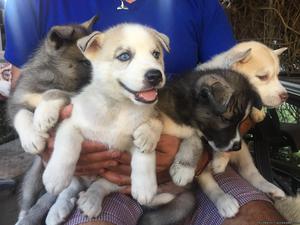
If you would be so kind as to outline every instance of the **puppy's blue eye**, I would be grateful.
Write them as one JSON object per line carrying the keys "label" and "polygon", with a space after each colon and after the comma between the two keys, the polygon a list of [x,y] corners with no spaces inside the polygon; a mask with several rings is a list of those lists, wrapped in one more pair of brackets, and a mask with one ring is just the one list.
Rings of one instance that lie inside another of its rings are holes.
{"label": "puppy's blue eye", "polygon": [[129,52],[125,52],[123,53],[118,56],[117,55],[117,59],[123,62],[127,61],[131,59],[131,53]]}
{"label": "puppy's blue eye", "polygon": [[160,55],[160,52],[158,51],[153,51],[152,54],[155,59],[159,59]]}

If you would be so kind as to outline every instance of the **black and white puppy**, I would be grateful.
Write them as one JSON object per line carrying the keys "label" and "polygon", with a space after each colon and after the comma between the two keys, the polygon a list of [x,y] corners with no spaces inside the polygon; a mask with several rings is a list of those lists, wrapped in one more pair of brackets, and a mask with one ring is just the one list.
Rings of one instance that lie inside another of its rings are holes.
{"label": "black and white puppy", "polygon": [[[163,133],[179,137],[183,139],[178,152],[170,169],[170,173],[174,183],[180,186],[184,186],[192,181],[194,177],[197,164],[202,152],[202,143],[201,139],[205,138],[214,150],[223,151],[227,151],[231,149],[239,150],[242,144],[242,140],[239,131],[239,125],[249,113],[252,106],[261,108],[261,100],[255,89],[243,75],[228,69],[213,69],[215,70],[194,71],[172,81],[163,89],[159,92],[159,100],[157,106],[161,114],[161,118],[164,124]],[[140,224],[165,224],[176,224],[192,211],[195,202],[190,195],[185,200],[180,195],[161,209],[153,210],[144,214],[140,220]],[[171,215],[176,209],[176,220]]]}

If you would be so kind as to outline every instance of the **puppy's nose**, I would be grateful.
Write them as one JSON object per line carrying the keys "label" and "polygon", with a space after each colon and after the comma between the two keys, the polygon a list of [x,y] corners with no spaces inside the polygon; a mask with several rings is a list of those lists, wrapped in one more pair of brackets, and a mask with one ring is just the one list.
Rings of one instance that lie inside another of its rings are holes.
{"label": "puppy's nose", "polygon": [[282,102],[286,101],[288,98],[288,93],[287,92],[283,92],[279,95],[280,97]]}
{"label": "puppy's nose", "polygon": [[236,143],[235,141],[232,147],[232,151],[237,151],[241,149],[241,141],[237,141]]}
{"label": "puppy's nose", "polygon": [[150,69],[152,70],[147,71],[145,75],[146,80],[147,80],[150,85],[155,86],[159,84],[162,80],[162,74],[160,70],[154,69]]}

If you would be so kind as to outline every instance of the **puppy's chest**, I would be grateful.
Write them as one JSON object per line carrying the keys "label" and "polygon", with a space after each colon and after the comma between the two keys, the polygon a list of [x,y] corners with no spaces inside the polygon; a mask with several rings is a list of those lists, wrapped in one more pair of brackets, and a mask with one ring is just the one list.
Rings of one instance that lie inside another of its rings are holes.
{"label": "puppy's chest", "polygon": [[111,149],[123,151],[129,150],[132,146],[133,142],[133,133],[138,126],[147,121],[150,116],[149,112],[142,110],[138,108],[122,106],[118,106],[113,108],[107,108],[103,107],[97,111],[83,112],[86,110],[81,110],[81,113],[77,113],[77,125],[79,125],[81,132],[85,138],[91,140],[101,142],[105,144]]}

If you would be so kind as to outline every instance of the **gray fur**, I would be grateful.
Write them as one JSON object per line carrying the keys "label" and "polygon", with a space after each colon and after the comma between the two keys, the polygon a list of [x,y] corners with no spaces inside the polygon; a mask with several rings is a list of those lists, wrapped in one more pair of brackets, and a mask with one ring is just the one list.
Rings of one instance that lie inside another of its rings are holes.
{"label": "gray fur", "polygon": [[49,210],[56,200],[56,196],[54,196],[48,193],[46,193],[40,197],[36,203],[28,212],[23,218],[18,221],[16,225],[39,225],[43,224],[43,223],[45,216]]}
{"label": "gray fur", "polygon": [[39,156],[35,156],[33,163],[29,170],[26,173],[23,179],[21,197],[21,209],[27,211],[34,205],[38,198],[40,193],[44,190],[42,182],[43,164],[42,160]]}
{"label": "gray fur", "polygon": [[[201,131],[208,141],[212,141],[220,145],[226,145],[236,133],[236,128],[244,117],[249,104],[261,109],[261,100],[254,87],[250,84],[246,78],[240,74],[231,70],[226,69],[213,69],[215,70],[194,71],[169,83],[159,94],[158,108],[174,120],[178,124],[190,126]],[[212,96],[208,97],[207,89]],[[210,102],[213,97],[214,103]]]}
{"label": "gray fur", "polygon": [[[14,90],[8,100],[8,115],[12,124],[16,115],[20,110],[24,109],[33,112],[40,101],[29,101],[24,96],[41,96],[40,100],[46,101],[59,99],[63,100],[64,105],[69,104],[71,96],[80,91],[82,87],[89,83],[91,74],[91,67],[89,62],[83,55],[77,47],[76,43],[78,39],[83,37],[91,33],[91,28],[97,19],[97,17],[94,17],[80,25],[76,25],[56,26],[51,29],[42,43],[33,56],[24,66],[21,70],[21,75]],[[42,177],[43,169],[42,160],[37,156],[30,170],[26,173],[22,187],[21,210],[20,216],[24,218],[22,224],[19,217],[19,221],[21,225],[30,224],[38,224],[55,200],[50,195],[46,194],[36,203],[36,201],[43,190]],[[35,203],[37,204],[31,209],[30,209]]]}
{"label": "gray fur", "polygon": [[[21,75],[18,81],[15,89],[8,100],[8,115],[11,122],[19,110],[23,108],[33,111],[36,106],[32,106],[23,99],[26,94],[38,94],[42,95],[46,90],[54,89],[63,90],[69,92],[78,92],[83,86],[89,82],[90,78],[91,67],[76,45],[76,41],[80,38],[91,33],[80,25],[71,25],[69,26],[57,26],[52,28],[48,35],[34,55],[25,65],[21,70]],[[55,32],[60,32],[66,28],[71,30],[68,37],[63,37],[63,40],[52,37]]]}
{"label": "gray fur", "polygon": [[138,222],[138,225],[176,225],[183,224],[184,221],[182,220],[192,213],[194,209],[196,204],[196,200],[194,195],[191,191],[187,191],[180,194],[173,200],[169,203],[158,208],[154,209],[146,209],[149,211],[142,215]]}

